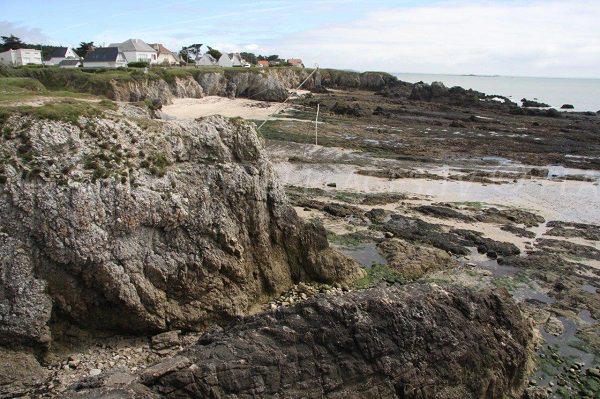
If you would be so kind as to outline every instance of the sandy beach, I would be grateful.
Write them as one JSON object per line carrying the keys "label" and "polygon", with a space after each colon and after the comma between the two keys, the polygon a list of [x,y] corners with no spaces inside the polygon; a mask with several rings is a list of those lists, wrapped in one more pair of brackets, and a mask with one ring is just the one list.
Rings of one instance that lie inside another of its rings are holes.
{"label": "sandy beach", "polygon": [[240,117],[245,119],[264,120],[273,114],[285,112],[289,106],[278,103],[238,98],[233,99],[215,96],[208,96],[200,99],[188,98],[177,98],[173,100],[173,104],[163,106],[162,111],[168,116],[178,119],[191,119],[213,115],[221,115],[227,117]]}

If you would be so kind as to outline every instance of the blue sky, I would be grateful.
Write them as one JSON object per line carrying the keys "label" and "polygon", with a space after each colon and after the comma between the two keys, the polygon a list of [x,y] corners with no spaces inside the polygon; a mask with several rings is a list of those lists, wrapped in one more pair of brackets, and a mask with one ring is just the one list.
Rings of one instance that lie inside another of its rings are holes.
{"label": "blue sky", "polygon": [[77,46],[80,41],[93,41],[100,45],[138,37],[148,42],[161,42],[174,51],[187,44],[204,43],[224,51],[248,51],[265,54],[278,54],[285,58],[300,57],[309,65],[318,64],[325,67],[398,72],[499,74],[525,76],[600,77],[600,1],[594,0],[530,0],[478,1],[456,0],[441,1],[339,0],[245,0],[223,1],[179,0],[168,2],[164,0],[44,1],[16,1],[0,0],[2,11],[0,18],[0,35],[13,33],[27,41]]}

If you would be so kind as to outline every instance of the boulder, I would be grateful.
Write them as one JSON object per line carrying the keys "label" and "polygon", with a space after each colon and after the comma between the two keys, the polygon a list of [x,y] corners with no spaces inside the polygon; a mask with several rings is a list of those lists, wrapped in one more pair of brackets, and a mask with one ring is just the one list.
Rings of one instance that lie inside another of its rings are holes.
{"label": "boulder", "polygon": [[331,283],[355,278],[363,273],[357,264],[328,246],[324,227],[303,222],[288,203],[252,123],[216,117],[196,121],[164,122],[146,120],[139,126],[127,120],[81,118],[78,125],[14,115],[3,125],[2,150],[16,161],[3,167],[4,180],[0,184],[0,316],[0,343],[46,347],[50,339],[49,320],[66,321],[87,329],[104,329],[137,333],[153,333],[176,329],[196,330],[216,322],[226,323],[247,312],[249,308],[283,292],[299,281]]}
{"label": "boulder", "polygon": [[563,104],[561,107],[561,109],[574,109],[575,107],[571,104]]}
{"label": "boulder", "polygon": [[523,388],[532,346],[532,329],[507,291],[475,291],[463,287],[414,284],[408,286],[379,288],[331,296],[319,295],[297,305],[268,312],[241,320],[224,331],[210,334],[177,356],[144,371],[128,386],[111,389],[106,383],[79,383],[71,397],[90,398],[126,391],[138,393],[133,397],[204,397],[237,398],[255,397],[274,398],[320,397],[329,398],[473,398],[518,397]]}

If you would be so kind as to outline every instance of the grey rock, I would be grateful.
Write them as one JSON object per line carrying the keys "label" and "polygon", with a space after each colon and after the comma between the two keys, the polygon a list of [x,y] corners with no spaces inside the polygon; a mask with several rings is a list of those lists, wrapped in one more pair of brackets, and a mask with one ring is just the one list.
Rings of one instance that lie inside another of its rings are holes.
{"label": "grey rock", "polygon": [[[20,161],[5,167],[6,181],[0,184],[0,231],[7,232],[0,237],[0,315],[0,341],[9,344],[46,345],[50,340],[48,325],[49,315],[87,329],[117,329],[136,333],[183,329],[199,329],[216,322],[227,322],[243,314],[253,305],[283,292],[299,281],[331,282],[356,278],[363,274],[357,264],[328,246],[324,227],[303,222],[288,203],[252,123],[213,117],[199,121],[171,122],[146,121],[141,127],[127,121],[102,119],[80,120],[80,126],[13,116],[5,125],[4,151]],[[24,145],[28,151],[26,159],[19,155]]]}

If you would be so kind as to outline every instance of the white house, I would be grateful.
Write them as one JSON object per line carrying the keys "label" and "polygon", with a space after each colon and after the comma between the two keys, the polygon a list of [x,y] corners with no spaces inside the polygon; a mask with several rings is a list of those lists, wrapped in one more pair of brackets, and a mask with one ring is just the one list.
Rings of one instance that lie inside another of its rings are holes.
{"label": "white house", "polygon": [[232,62],[232,66],[237,67],[241,66],[245,63],[240,54],[238,53],[230,53],[229,56]]}
{"label": "white house", "polygon": [[127,61],[122,52],[121,53],[117,47],[107,47],[103,48],[97,48],[87,54],[83,61],[83,66],[87,68],[115,68],[127,66]]}
{"label": "white house", "polygon": [[74,51],[72,48],[66,47],[57,47],[45,60],[45,64],[50,65],[58,65],[61,61],[66,60],[79,60],[80,58]]}
{"label": "white house", "polygon": [[157,57],[157,64],[166,65],[174,65],[179,64],[180,60],[177,54],[169,50],[159,43],[149,44],[156,51]]}
{"label": "white house", "polygon": [[146,62],[150,64],[157,64],[157,51],[140,39],[130,39],[122,43],[113,43],[108,47],[117,47],[124,56],[127,62]]}
{"label": "white house", "polygon": [[211,55],[207,53],[203,54],[205,55],[199,56],[197,57],[195,61],[197,66],[213,66],[217,64],[217,60]]}
{"label": "white house", "polygon": [[233,63],[231,59],[228,54],[222,54],[218,61],[218,65],[222,67],[232,67],[233,65]]}
{"label": "white house", "polygon": [[5,52],[0,53],[0,64],[10,66],[20,66],[30,64],[42,64],[41,50],[31,49],[18,49],[16,50],[9,50]]}

